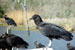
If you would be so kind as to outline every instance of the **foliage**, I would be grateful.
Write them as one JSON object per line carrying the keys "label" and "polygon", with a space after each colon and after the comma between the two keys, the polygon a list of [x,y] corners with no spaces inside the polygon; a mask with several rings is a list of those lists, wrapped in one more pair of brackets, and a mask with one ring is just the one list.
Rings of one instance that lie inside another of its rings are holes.
{"label": "foliage", "polygon": [[2,8],[0,6],[0,18],[2,18],[4,14],[4,12]]}
{"label": "foliage", "polygon": [[[74,17],[75,15],[74,16],[75,12],[75,9],[74,11],[75,7],[75,3],[74,5],[75,1],[75,0],[53,0],[55,1],[51,0],[26,0],[27,5],[26,3],[27,6],[27,10],[29,11],[32,10],[30,11],[35,11],[36,12],[42,16],[44,17],[42,18],[46,18],[59,17],[61,18],[66,17]],[[0,0],[0,5],[2,6],[3,10],[7,12],[13,10],[20,10],[23,8],[16,2],[15,6],[14,4],[14,1],[15,0]],[[25,0],[19,0],[24,3],[23,1]],[[11,8],[13,8],[13,4],[14,6],[14,9]]]}
{"label": "foliage", "polygon": [[65,16],[69,16],[71,14],[71,10],[70,9],[66,9],[68,10],[65,10]]}

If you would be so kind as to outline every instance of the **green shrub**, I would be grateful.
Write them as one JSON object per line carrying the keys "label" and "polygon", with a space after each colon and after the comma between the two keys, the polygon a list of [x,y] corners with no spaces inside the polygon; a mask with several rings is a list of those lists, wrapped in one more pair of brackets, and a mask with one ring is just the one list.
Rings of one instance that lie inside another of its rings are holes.
{"label": "green shrub", "polygon": [[4,14],[4,12],[0,6],[0,18],[2,18]]}

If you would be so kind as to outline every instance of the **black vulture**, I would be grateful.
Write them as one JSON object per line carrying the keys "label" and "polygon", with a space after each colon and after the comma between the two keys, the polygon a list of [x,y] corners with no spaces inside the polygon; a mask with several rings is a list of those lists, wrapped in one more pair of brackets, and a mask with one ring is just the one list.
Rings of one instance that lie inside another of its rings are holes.
{"label": "black vulture", "polygon": [[12,50],[12,46],[11,46],[3,39],[1,40],[0,38],[0,49],[5,50],[5,49]]}
{"label": "black vulture", "polygon": [[73,46],[69,43],[67,43],[67,46],[68,50],[75,50],[75,47]]}
{"label": "black vulture", "polygon": [[37,49],[38,48],[42,48],[46,46],[42,44],[37,42],[36,40],[34,43]]}
{"label": "black vulture", "polygon": [[6,33],[2,34],[2,36],[0,36],[0,49],[6,50],[4,49],[12,50],[12,47],[21,48],[28,48],[29,44],[21,38],[20,37],[13,34],[9,34]]}
{"label": "black vulture", "polygon": [[4,18],[5,20],[8,25],[12,25],[17,26],[16,22],[11,18],[10,18],[6,15],[4,15]]}
{"label": "black vulture", "polygon": [[[39,29],[42,34],[50,39],[50,41],[51,43],[52,39],[63,39],[67,41],[68,41],[72,40],[73,36],[71,33],[61,27],[51,23],[48,23],[44,22],[38,14],[36,14],[32,16],[33,17],[29,19],[32,20],[33,18],[35,25],[36,23],[37,28]],[[48,47],[52,44],[50,43],[49,46]]]}
{"label": "black vulture", "polygon": [[20,37],[13,34],[9,34],[5,33],[4,35],[3,33],[3,36],[6,40],[9,45],[13,47],[20,48],[28,48],[29,44]]}
{"label": "black vulture", "polygon": [[12,50],[12,46],[10,46],[4,37],[5,36],[0,36],[0,49],[5,50],[5,49]]}

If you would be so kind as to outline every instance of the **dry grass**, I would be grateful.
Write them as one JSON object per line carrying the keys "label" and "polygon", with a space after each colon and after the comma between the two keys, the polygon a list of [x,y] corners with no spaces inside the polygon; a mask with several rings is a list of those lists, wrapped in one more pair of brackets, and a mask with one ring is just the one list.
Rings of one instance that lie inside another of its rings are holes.
{"label": "dry grass", "polygon": [[[8,16],[9,17],[15,20],[16,23],[21,25],[25,24],[25,19],[24,12],[20,10],[16,10],[18,11],[11,11],[6,13]],[[28,19],[35,13],[31,11],[26,13],[28,14],[27,15]]]}
{"label": "dry grass", "polygon": [[0,24],[4,24],[5,22],[6,21],[2,18],[0,18]]}
{"label": "dry grass", "polygon": [[[75,17],[65,18],[56,18],[58,17],[54,18],[42,19],[46,22],[48,22],[56,24],[64,28],[69,31],[75,31],[75,22],[74,24],[75,20]],[[7,17],[9,17],[15,20],[15,22],[19,25],[24,25],[25,23],[25,19],[23,11],[19,10],[20,11],[13,11],[5,13],[9,16]],[[36,26],[35,25],[33,21],[29,21],[29,27],[33,29],[35,29]],[[28,19],[32,17],[33,13],[34,14],[36,13],[31,11],[26,13],[28,14],[27,15]],[[6,23],[4,19],[2,17],[0,20],[0,24],[5,24]]]}

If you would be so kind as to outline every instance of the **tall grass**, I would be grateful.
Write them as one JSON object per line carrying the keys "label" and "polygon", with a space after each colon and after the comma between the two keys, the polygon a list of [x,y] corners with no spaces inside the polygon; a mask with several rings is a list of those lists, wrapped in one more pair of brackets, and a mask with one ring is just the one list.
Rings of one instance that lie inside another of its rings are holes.
{"label": "tall grass", "polygon": [[[74,24],[75,20],[75,17],[71,17],[67,18],[63,17],[65,18],[60,18],[56,17],[52,18],[44,18],[42,17],[45,22],[53,23],[60,26],[69,31],[74,31],[75,29],[75,22]],[[20,10],[16,11],[11,11],[6,13],[8,16],[9,17],[15,20],[15,22],[19,25],[25,25],[25,19],[24,12]],[[28,19],[28,21],[30,17],[31,18],[33,14],[37,13],[36,12],[30,11],[31,12],[27,11],[27,15]],[[29,28],[35,29],[36,26],[35,25],[33,21],[29,21],[29,26],[31,27]],[[6,23],[4,19],[2,17],[0,20],[0,24],[5,24]]]}
{"label": "tall grass", "polygon": [[[9,17],[13,19],[14,19],[14,20],[17,24],[24,25],[25,23],[25,19],[24,12],[20,10],[15,11],[17,10],[13,11],[11,11],[6,13],[8,16]],[[26,13],[28,14],[27,15],[28,19],[35,13],[31,11]]]}

